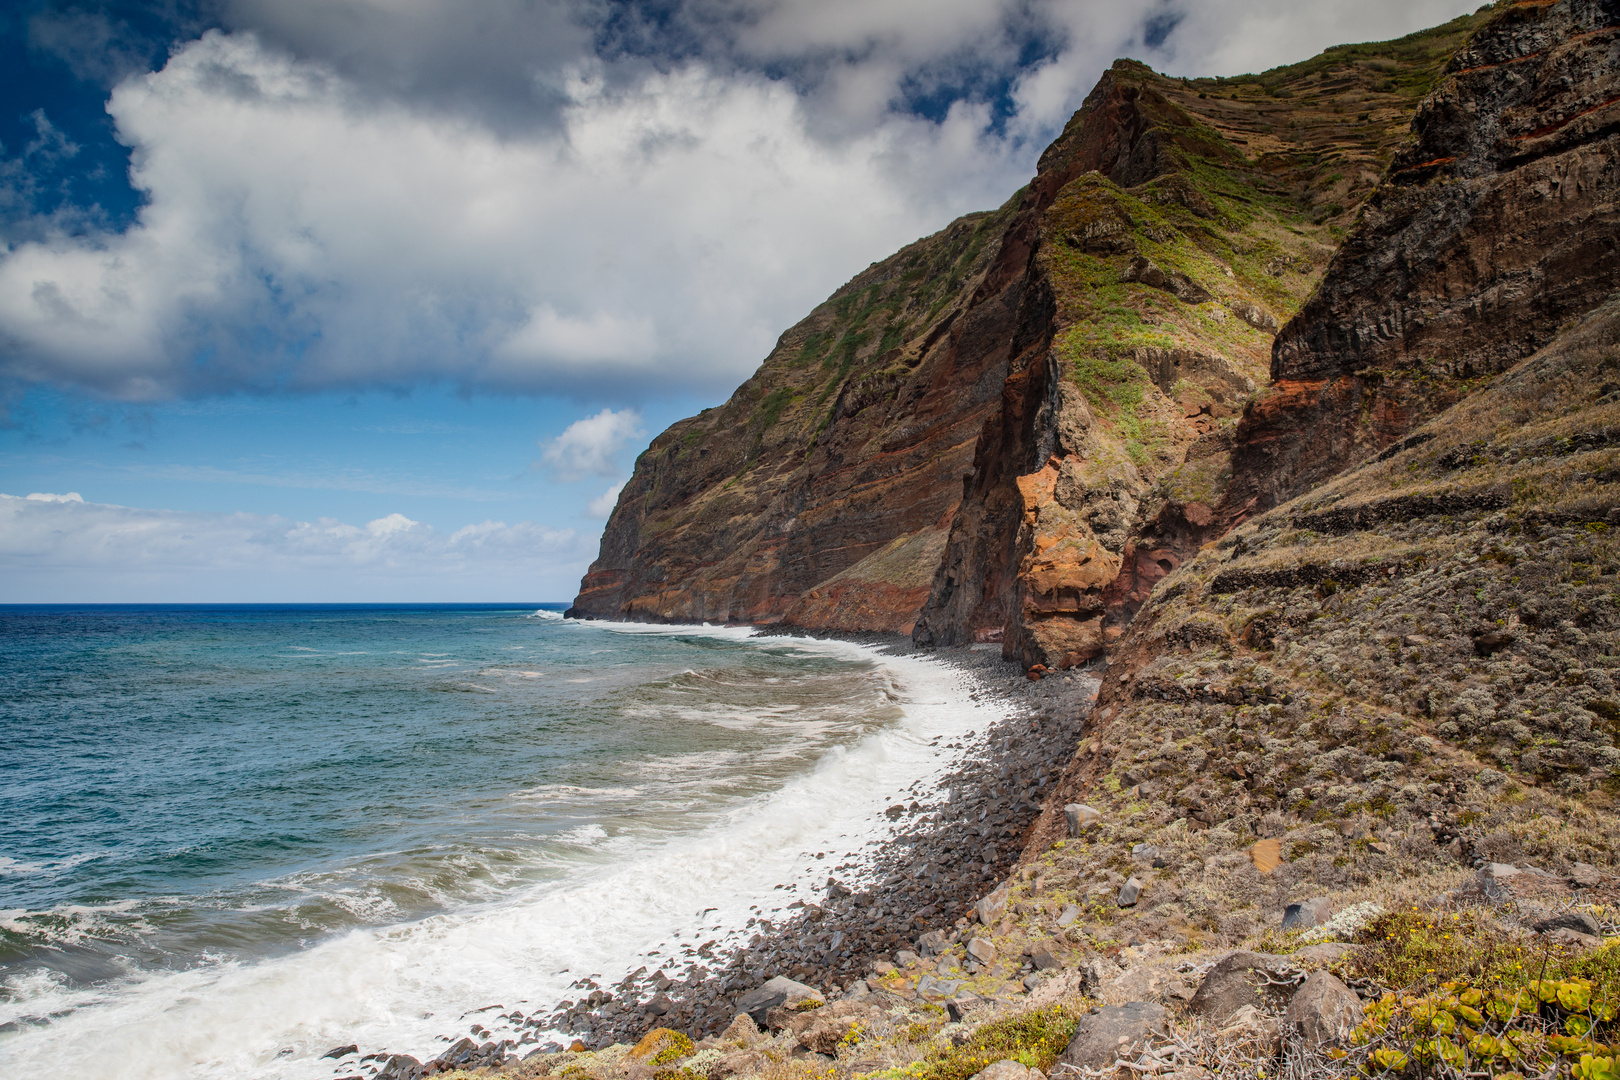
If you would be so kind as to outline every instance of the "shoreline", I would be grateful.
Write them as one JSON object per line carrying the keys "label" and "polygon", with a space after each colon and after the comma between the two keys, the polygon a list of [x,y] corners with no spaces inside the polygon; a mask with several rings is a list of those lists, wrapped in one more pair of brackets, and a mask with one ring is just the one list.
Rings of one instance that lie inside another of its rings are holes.
{"label": "shoreline", "polygon": [[[931,659],[965,678],[965,699],[986,710],[985,723],[956,736],[939,735],[931,745],[954,753],[877,818],[868,818],[853,851],[827,851],[825,880],[777,886],[780,904],[749,907],[756,917],[718,932],[717,939],[647,962],[635,971],[582,977],[571,984],[579,997],[527,1003],[519,1010],[471,1000],[459,1019],[473,1026],[434,1038],[444,1048],[436,1058],[346,1046],[331,1074],[339,1080],[361,1080],[357,1066],[380,1080],[408,1080],[453,1068],[508,1067],[532,1057],[579,1047],[594,1050],[637,1041],[654,1028],[671,1028],[695,1040],[724,1031],[738,1015],[737,999],[779,975],[810,986],[829,999],[864,996],[874,964],[895,962],[897,953],[939,951],[965,940],[977,901],[1001,887],[1022,856],[1049,797],[1055,794],[1101,687],[1097,672],[1074,669],[1031,682],[1018,664],[1001,659],[999,645],[920,647],[898,634],[821,632],[755,627],[755,636],[840,641],[866,647],[880,664],[884,656]],[[735,907],[736,897],[710,897],[703,902]],[[1009,983],[1006,995],[1022,994],[1026,987]]]}
{"label": "shoreline", "polygon": [[638,1039],[654,1027],[671,1027],[695,1038],[720,1032],[736,1017],[735,999],[778,975],[809,985],[831,998],[845,995],[879,961],[893,962],[895,952],[918,949],[918,938],[933,931],[953,943],[979,899],[997,888],[1021,858],[1046,798],[1054,791],[1092,709],[1100,682],[1088,671],[1063,672],[1032,683],[1018,665],[1001,659],[999,646],[919,647],[902,635],[761,628],[758,635],[848,641],[889,655],[926,656],[970,675],[979,687],[968,692],[971,700],[990,702],[996,713],[985,728],[945,745],[958,754],[912,802],[890,806],[885,815],[906,826],[887,838],[870,842],[850,861],[834,865],[817,898],[799,898],[786,906],[796,913],[780,921],[763,920],[747,944],[715,950],[690,974],[640,970],[612,983],[580,980],[581,1000],[566,1000],[528,1020],[554,1038],[538,1049],[559,1051],[575,1040],[593,1049]]}

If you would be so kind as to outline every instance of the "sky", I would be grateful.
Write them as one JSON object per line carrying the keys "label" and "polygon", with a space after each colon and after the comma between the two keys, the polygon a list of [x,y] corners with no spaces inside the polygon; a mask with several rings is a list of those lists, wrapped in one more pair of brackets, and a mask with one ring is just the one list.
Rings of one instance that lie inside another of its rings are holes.
{"label": "sky", "polygon": [[1114,58],[1129,55],[1173,75],[1234,75],[1297,61],[1336,43],[1390,38],[1445,21],[1478,5],[1444,0],[677,0],[9,0],[0,26],[0,602],[565,601],[572,598],[635,456],[667,424],[724,400],[790,326],[861,269],[965,212],[997,207],[1033,174],[1036,159]]}

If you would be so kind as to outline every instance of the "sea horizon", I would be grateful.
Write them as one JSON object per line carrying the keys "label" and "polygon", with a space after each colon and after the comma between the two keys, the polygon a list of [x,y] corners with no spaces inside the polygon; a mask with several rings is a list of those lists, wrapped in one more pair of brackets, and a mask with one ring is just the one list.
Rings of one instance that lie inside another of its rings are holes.
{"label": "sea horizon", "polygon": [[[735,943],[790,902],[814,896],[830,870],[858,882],[864,852],[895,828],[881,811],[895,799],[923,796],[949,759],[935,744],[983,722],[964,673],[927,658],[886,656],[866,646],[729,628],[563,621],[558,603],[0,605],[8,758],[0,807],[12,825],[0,852],[0,1062],[43,1068],[91,1045],[96,1074],[137,1078],[218,1074],[297,1080],[333,1075],[318,1055],[347,1041],[427,1057],[465,1030],[459,1014],[497,1001],[533,1012],[553,1007],[580,975],[618,977],[645,964],[690,972],[701,942]],[[514,1026],[505,1036],[535,1045],[546,1033]]]}

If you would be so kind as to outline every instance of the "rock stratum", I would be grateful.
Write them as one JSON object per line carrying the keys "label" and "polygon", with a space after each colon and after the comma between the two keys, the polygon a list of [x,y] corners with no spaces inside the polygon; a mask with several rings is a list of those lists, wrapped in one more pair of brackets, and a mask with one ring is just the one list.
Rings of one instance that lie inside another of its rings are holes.
{"label": "rock stratum", "polygon": [[[812,629],[902,631],[925,647],[1001,641],[1003,656],[1034,672],[1108,664],[1091,749],[1070,763],[1068,798],[1084,798],[1129,760],[1197,740],[1207,775],[1160,793],[1196,824],[1255,835],[1269,815],[1356,815],[1437,783],[1415,761],[1438,758],[1464,774],[1484,768],[1605,807],[1620,783],[1620,691],[1616,690],[1620,492],[1620,4],[1610,0],[1508,0],[1398,41],[1335,48],[1301,64],[1234,79],[1170,79],[1129,60],[1115,63],[1041,159],[1035,179],[997,211],[967,217],[864,271],[792,330],[727,404],[671,427],[638,460],[574,607],[574,616],[789,624]],[[1422,797],[1437,849],[1465,861],[1491,849],[1493,833]],[[1062,833],[1060,799],[1031,831],[1032,852]],[[1244,732],[1252,709],[1292,750]]]}
{"label": "rock stratum", "polygon": [[[1036,177],[997,211],[969,216],[871,266],[794,327],[728,402],[661,433],[636,463],[570,615],[590,618],[733,622],[907,634],[1023,702],[961,751],[946,793],[888,810],[899,831],[852,890],[836,881],[723,959],[700,950],[683,977],[639,973],[521,1024],[578,1037],[517,1058],[518,1040],[460,1041],[432,1063],[394,1056],[378,1080],[467,1074],[607,1080],[1043,1080],[1050,1077],[1613,1078],[1620,1067],[1620,200],[1620,0],[1504,0],[1433,30],[1235,79],[1173,79],[1117,61],[1041,159]],[[999,641],[1005,664],[968,645]]]}
{"label": "rock stratum", "polygon": [[[1094,660],[1165,574],[1243,512],[1232,493],[1234,465],[1254,456],[1239,436],[1277,444],[1280,433],[1247,420],[1259,393],[1270,418],[1303,392],[1286,378],[1267,388],[1282,325],[1331,289],[1324,277],[1373,225],[1364,207],[1388,202],[1385,191],[1447,184],[1437,168],[1407,176],[1418,127],[1441,139],[1455,57],[1483,49],[1484,12],[1396,42],[1335,48],[1305,63],[1239,79],[1171,80],[1129,60],[1115,64],[1041,160],[1034,180],[997,211],[967,216],[864,271],[784,335],[759,369],[725,404],[675,425],[652,441],[622,492],[572,613],[578,617],[796,625],[812,629],[898,631],[939,643],[1002,640],[1007,657],[1055,669]],[[1240,474],[1240,491],[1269,483],[1254,469]]]}

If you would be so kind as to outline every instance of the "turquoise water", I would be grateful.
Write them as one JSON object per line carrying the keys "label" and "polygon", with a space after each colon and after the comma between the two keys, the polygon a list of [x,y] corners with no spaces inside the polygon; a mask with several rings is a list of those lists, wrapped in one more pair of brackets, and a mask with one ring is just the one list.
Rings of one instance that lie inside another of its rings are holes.
{"label": "turquoise water", "polygon": [[670,954],[670,938],[738,930],[784,880],[826,871],[813,849],[864,843],[885,801],[938,766],[928,740],[975,721],[948,672],[920,661],[877,657],[855,646],[752,636],[740,630],[647,628],[561,621],[555,606],[431,606],[13,607],[0,610],[0,1060],[45,1067],[91,1043],[109,1046],[109,1075],[323,1075],[310,1062],[330,1041],[356,1034],[422,1050],[470,995],[561,996],[573,972]]}

